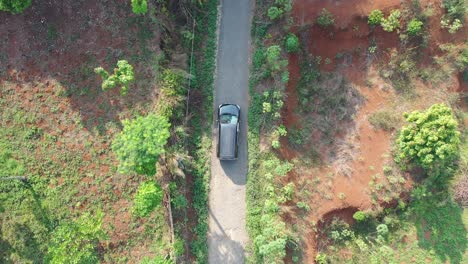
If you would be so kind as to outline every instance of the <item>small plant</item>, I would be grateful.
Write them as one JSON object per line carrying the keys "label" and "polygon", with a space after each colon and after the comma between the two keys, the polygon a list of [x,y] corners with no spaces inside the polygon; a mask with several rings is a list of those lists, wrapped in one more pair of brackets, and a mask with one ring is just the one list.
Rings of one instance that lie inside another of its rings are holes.
{"label": "small plant", "polygon": [[308,212],[310,211],[310,207],[307,203],[300,201],[296,203],[296,205],[299,209],[306,210],[304,211]]}
{"label": "small plant", "polygon": [[360,211],[358,211],[353,214],[353,218],[358,222],[362,222],[362,221],[366,220],[367,216],[364,212]]}
{"label": "small plant", "polygon": [[421,31],[423,27],[423,22],[417,19],[413,19],[408,23],[407,28],[408,35],[413,36],[420,34]]}
{"label": "small plant", "polygon": [[128,93],[128,87],[130,83],[134,80],[134,76],[133,67],[125,60],[119,60],[117,63],[117,68],[114,69],[114,73],[111,75],[105,70],[101,67],[94,68],[94,71],[103,78],[102,87],[103,90],[107,90],[113,88],[117,86],[121,86],[120,94],[125,95]]}
{"label": "small plant", "polygon": [[268,47],[266,52],[266,56],[267,62],[270,67],[273,71],[279,71],[282,67],[282,63],[280,59],[281,51],[281,47],[277,45],[273,45],[269,47]]}
{"label": "small plant", "polygon": [[9,12],[13,14],[17,14],[22,13],[25,9],[31,5],[32,1],[33,0],[0,0],[0,11],[5,11]]}
{"label": "small plant", "polygon": [[147,0],[131,0],[132,11],[136,14],[143,14],[147,13]]}
{"label": "small plant", "polygon": [[460,19],[456,18],[458,19],[454,19],[452,22],[448,19],[442,19],[441,22],[441,27],[444,28],[448,28],[448,32],[451,34],[455,34],[457,31],[463,27],[463,25]]}
{"label": "small plant", "polygon": [[155,208],[161,204],[163,196],[163,192],[160,186],[154,182],[150,181],[148,182],[141,183],[135,195],[134,201],[134,205],[133,210],[135,214],[141,217],[148,216]]}
{"label": "small plant", "polygon": [[401,15],[401,14],[400,10],[392,10],[390,14],[387,19],[383,18],[382,17],[381,24],[381,25],[384,31],[391,32],[392,32],[400,27],[400,23],[399,19]]}
{"label": "small plant", "polygon": [[346,194],[345,194],[341,192],[339,193],[338,194],[338,198],[341,200],[345,200],[346,198]]}
{"label": "small plant", "polygon": [[317,18],[317,24],[323,27],[327,27],[332,26],[335,24],[335,20],[333,14],[328,11],[328,10],[324,8],[322,10]]}
{"label": "small plant", "polygon": [[299,51],[300,46],[298,37],[295,34],[291,33],[286,37],[285,43],[286,51],[290,53],[293,53]]}
{"label": "small plant", "polygon": [[328,262],[328,258],[326,254],[324,253],[318,253],[315,258],[315,261],[319,264],[327,264]]}
{"label": "small plant", "polygon": [[384,17],[383,12],[379,10],[372,10],[368,17],[368,24],[372,26],[376,26],[381,24],[382,20]]}
{"label": "small plant", "polygon": [[268,17],[272,20],[275,20],[279,18],[283,15],[284,11],[281,9],[275,6],[273,6],[269,8],[267,12]]}
{"label": "small plant", "polygon": [[393,113],[386,111],[377,111],[379,112],[372,113],[369,117],[369,121],[371,125],[378,129],[382,129],[388,131],[394,130],[397,126],[399,122],[399,118],[396,117]]}

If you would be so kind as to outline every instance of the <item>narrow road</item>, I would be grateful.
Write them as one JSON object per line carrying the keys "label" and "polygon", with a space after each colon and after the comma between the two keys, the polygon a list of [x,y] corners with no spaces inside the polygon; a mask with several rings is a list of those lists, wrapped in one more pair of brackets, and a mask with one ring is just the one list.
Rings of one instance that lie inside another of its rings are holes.
{"label": "narrow road", "polygon": [[216,148],[218,131],[216,125],[213,129],[214,141],[211,160],[211,176],[209,200],[209,232],[208,236],[209,258],[209,263],[213,264],[244,263],[244,251],[248,238],[246,227],[246,192],[247,156],[247,123],[248,101],[248,82],[251,15],[252,15],[252,0],[221,0],[221,18],[219,32],[217,67],[215,86],[214,110],[219,104],[226,103],[238,104],[241,108],[239,144],[239,158],[235,161],[219,161],[216,156]]}

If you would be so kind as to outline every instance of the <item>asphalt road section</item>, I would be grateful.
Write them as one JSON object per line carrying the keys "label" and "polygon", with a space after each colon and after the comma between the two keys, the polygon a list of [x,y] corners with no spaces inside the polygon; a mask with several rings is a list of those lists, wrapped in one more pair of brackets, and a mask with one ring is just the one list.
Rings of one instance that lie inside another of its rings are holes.
{"label": "asphalt road section", "polygon": [[216,149],[218,133],[216,123],[213,128],[213,143],[211,169],[211,176],[209,200],[209,231],[208,235],[209,263],[216,264],[244,263],[245,259],[244,249],[248,239],[246,228],[246,179],[248,162],[247,161],[247,123],[248,101],[248,84],[250,45],[250,32],[252,12],[252,0],[221,0],[221,12],[219,32],[217,66],[215,84],[214,108],[216,113],[218,105],[225,103],[238,104],[241,108],[239,144],[239,158],[234,161],[219,161],[216,156]]}

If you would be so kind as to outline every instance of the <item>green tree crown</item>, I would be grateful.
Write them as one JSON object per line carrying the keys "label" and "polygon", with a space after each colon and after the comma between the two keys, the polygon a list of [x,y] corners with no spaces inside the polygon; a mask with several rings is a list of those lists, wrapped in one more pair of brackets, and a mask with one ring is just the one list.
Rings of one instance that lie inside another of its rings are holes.
{"label": "green tree crown", "polygon": [[143,182],[139,187],[135,196],[134,201],[134,207],[133,209],[136,215],[143,217],[148,216],[157,206],[161,204],[163,196],[163,192],[160,186],[153,182]]}
{"label": "green tree crown", "polygon": [[140,174],[151,175],[155,174],[156,170],[156,163],[162,153],[164,153],[164,148],[170,135],[169,130],[170,124],[167,118],[150,114],[142,118],[141,116],[133,120],[123,120],[124,127],[122,132],[117,135],[113,142],[112,147],[119,161],[119,172],[124,173],[128,173],[132,171],[136,172]]}
{"label": "green tree crown", "polygon": [[396,158],[397,162],[406,161],[412,161],[419,165],[425,169],[433,169],[435,165],[443,165],[453,161],[456,157],[458,153],[458,149],[460,142],[460,133],[457,129],[458,123],[454,118],[451,109],[443,104],[435,104],[424,112],[418,111],[403,115],[410,125],[403,127],[398,136],[397,141],[398,153]]}

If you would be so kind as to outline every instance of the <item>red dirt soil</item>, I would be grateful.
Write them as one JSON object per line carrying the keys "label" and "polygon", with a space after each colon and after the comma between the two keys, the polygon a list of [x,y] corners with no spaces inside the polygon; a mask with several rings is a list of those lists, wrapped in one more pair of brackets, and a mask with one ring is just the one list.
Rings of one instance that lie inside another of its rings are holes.
{"label": "red dirt soil", "polygon": [[[354,211],[370,209],[372,205],[370,197],[369,182],[374,174],[383,175],[383,166],[389,158],[392,136],[390,132],[374,129],[367,119],[371,114],[386,107],[395,107],[394,102],[396,98],[392,88],[381,79],[377,70],[367,56],[367,48],[371,45],[370,39],[374,40],[378,48],[374,61],[385,61],[388,57],[386,50],[390,48],[398,48],[400,43],[398,34],[385,32],[379,27],[372,30],[367,24],[367,16],[373,9],[381,9],[387,16],[390,10],[401,8],[399,0],[370,1],[364,0],[337,1],[333,0],[294,0],[293,13],[297,31],[301,31],[300,35],[308,37],[303,44],[312,56],[321,56],[321,71],[337,71],[344,75],[359,91],[365,97],[365,101],[356,114],[354,120],[355,128],[349,128],[345,135],[338,136],[353,146],[354,156],[346,163],[352,173],[346,177],[335,169],[333,162],[312,171],[307,168],[298,168],[299,172],[293,171],[287,178],[296,182],[306,179],[320,179],[320,183],[315,188],[318,192],[309,199],[314,202],[310,205],[311,209],[306,222],[319,224],[321,220],[327,221],[333,217],[341,217],[348,221]],[[294,111],[298,104],[296,88],[300,75],[300,60],[297,55],[290,55],[288,69],[290,73],[290,79],[286,89],[287,97],[283,114],[283,121],[287,129],[296,126],[299,118]],[[434,7],[435,15],[430,18],[430,25],[437,29],[431,31],[431,46],[427,52],[430,57],[441,52],[437,45],[456,39],[463,39],[464,33],[451,35],[440,29],[440,1],[421,1],[423,7],[430,5]],[[311,230],[306,230],[303,239],[304,263],[312,263],[317,253],[317,234]],[[335,16],[336,28],[324,30],[314,23],[318,15],[324,7]],[[289,160],[302,155],[293,149],[283,139],[282,144],[281,155]],[[345,62],[336,58],[338,53],[352,55],[352,59]],[[462,83],[459,77],[460,89],[466,91],[466,83]],[[331,193],[333,197],[323,198],[323,192]],[[285,217],[292,224],[296,224],[295,220]],[[330,60],[329,64],[324,63],[326,58]],[[345,197],[338,198],[338,194]],[[333,174],[333,179],[328,178]],[[344,214],[338,212],[349,212]]]}

